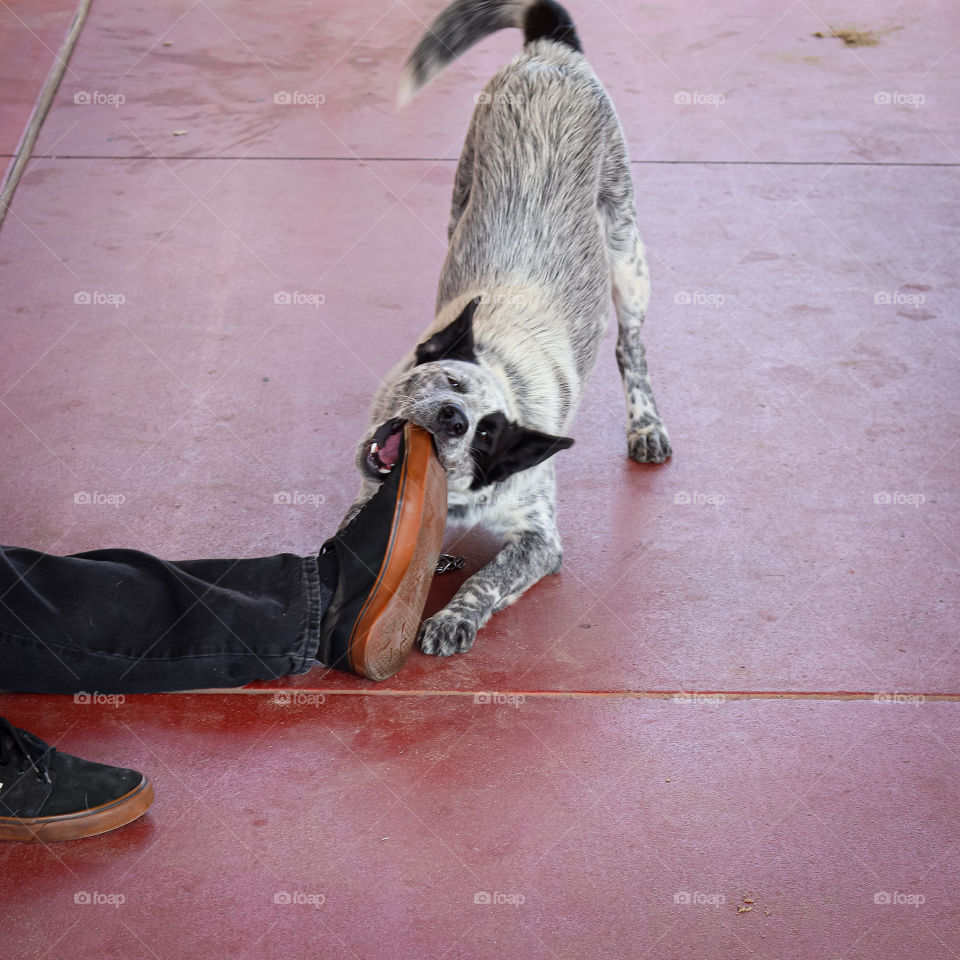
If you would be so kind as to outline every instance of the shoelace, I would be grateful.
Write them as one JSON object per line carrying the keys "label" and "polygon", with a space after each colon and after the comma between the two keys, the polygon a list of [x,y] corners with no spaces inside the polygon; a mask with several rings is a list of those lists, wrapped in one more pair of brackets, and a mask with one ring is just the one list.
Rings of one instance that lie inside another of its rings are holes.
{"label": "shoelace", "polygon": [[26,760],[35,771],[38,779],[51,783],[49,770],[55,749],[29,733],[13,726],[4,718],[0,717],[0,767],[8,764],[14,757],[18,757],[17,772],[24,773],[23,761]]}

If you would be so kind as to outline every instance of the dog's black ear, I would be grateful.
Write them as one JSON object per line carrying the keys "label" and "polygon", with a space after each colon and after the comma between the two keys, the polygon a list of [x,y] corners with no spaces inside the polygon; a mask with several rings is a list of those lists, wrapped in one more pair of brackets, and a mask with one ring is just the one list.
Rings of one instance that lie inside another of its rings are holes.
{"label": "dog's black ear", "polygon": [[416,365],[441,360],[457,360],[476,363],[477,359],[474,350],[473,327],[473,316],[480,302],[479,297],[471,301],[454,321],[416,347]]}
{"label": "dog's black ear", "polygon": [[475,489],[504,480],[518,472],[543,462],[556,453],[573,445],[573,438],[556,436],[521,426],[507,419],[505,415],[498,412],[483,418],[478,423],[472,447],[472,453],[475,464],[474,479],[470,488]]}

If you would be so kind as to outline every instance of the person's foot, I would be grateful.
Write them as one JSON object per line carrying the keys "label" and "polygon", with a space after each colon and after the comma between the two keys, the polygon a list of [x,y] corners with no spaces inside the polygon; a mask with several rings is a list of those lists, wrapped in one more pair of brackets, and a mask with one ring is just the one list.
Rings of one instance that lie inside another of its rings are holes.
{"label": "person's foot", "polygon": [[153,802],[153,788],[147,777],[137,771],[91,762],[59,751],[25,730],[14,727],[4,718],[0,718],[0,840],[13,840],[53,842],[97,835],[123,826],[141,816]]}
{"label": "person's foot", "polygon": [[371,453],[384,480],[375,494],[345,527],[322,547],[321,556],[334,550],[338,566],[337,588],[322,620],[318,661],[375,680],[384,680],[400,670],[414,643],[426,597],[442,545],[446,516],[446,475],[435,454],[430,433],[406,421],[392,421],[381,429]]}

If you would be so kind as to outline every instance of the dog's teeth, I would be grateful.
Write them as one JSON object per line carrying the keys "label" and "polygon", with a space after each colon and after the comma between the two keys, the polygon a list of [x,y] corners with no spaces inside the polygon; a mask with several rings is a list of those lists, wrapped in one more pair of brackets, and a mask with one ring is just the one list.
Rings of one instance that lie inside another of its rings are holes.
{"label": "dog's teeth", "polygon": [[377,442],[371,442],[370,453],[374,455],[378,453],[379,448]]}
{"label": "dog's teeth", "polygon": [[384,474],[388,474],[391,472],[391,468],[387,467],[380,467],[379,469],[379,473]]}

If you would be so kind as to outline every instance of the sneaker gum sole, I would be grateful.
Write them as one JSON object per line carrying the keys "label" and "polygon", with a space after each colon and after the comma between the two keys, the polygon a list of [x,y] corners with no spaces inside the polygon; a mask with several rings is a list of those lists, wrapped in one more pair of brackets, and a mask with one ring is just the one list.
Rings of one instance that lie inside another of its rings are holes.
{"label": "sneaker gum sole", "polygon": [[394,532],[374,588],[352,631],[348,647],[351,669],[370,680],[380,681],[392,676],[401,668],[415,641],[423,608],[442,545],[447,511],[446,475],[434,452],[431,434],[411,423],[407,428],[406,449],[398,499],[395,510]]}
{"label": "sneaker gum sole", "polygon": [[145,775],[138,786],[125,795],[110,803],[88,810],[58,816],[23,819],[19,818],[0,817],[0,840],[29,841],[48,843],[71,840],[98,835],[121,827],[140,817],[152,804],[154,797],[153,786]]}

